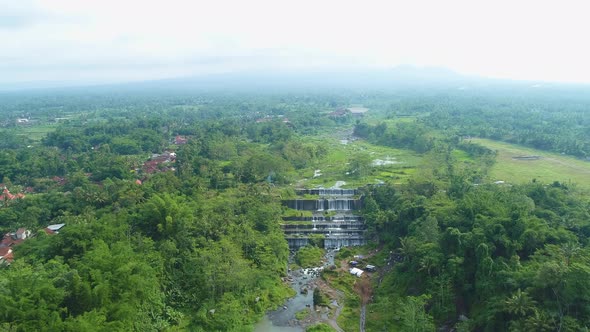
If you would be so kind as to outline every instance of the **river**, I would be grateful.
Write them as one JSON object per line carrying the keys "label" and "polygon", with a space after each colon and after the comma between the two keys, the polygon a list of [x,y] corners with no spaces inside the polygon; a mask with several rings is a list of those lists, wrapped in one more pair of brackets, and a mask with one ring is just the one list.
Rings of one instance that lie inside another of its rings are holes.
{"label": "river", "polygon": [[[300,269],[288,272],[288,279],[291,280],[291,286],[296,292],[295,296],[289,299],[281,306],[277,310],[269,311],[260,322],[255,325],[254,332],[302,332],[304,329],[296,318],[296,313],[309,308],[313,308],[313,289],[310,284],[319,276],[318,268],[310,268],[308,269]],[[334,264],[334,251],[327,251],[324,259],[324,263],[321,268],[329,266]],[[293,254],[288,261],[293,262]],[[302,289],[307,289],[307,292],[302,292]]]}

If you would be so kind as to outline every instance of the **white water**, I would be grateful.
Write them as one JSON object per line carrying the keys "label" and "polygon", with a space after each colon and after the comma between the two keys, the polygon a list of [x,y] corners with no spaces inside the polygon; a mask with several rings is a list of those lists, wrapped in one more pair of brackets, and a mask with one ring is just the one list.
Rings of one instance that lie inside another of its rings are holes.
{"label": "white water", "polygon": [[[320,267],[291,271],[288,274],[292,279],[291,287],[295,290],[296,294],[293,298],[286,300],[284,307],[280,307],[276,310],[268,312],[261,321],[254,326],[254,332],[303,332],[304,330],[297,322],[295,316],[297,312],[313,306],[313,288],[310,283],[319,276],[319,272],[324,268],[334,264],[335,251],[328,251],[325,256],[326,262]],[[304,287],[309,290],[306,294],[302,294],[301,291]]]}
{"label": "white water", "polygon": [[344,181],[337,181],[334,186],[331,187],[331,189],[339,189],[343,186],[346,185],[346,182]]}

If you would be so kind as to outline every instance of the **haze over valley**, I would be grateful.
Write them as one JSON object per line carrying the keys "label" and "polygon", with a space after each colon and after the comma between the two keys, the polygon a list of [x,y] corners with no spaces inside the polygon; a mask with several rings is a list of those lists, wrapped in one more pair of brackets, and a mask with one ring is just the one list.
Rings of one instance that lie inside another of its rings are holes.
{"label": "haze over valley", "polygon": [[267,0],[206,2],[173,0],[168,2],[118,1],[85,2],[30,0],[0,2],[0,316],[0,331],[309,331],[584,331],[590,329],[590,169],[590,47],[584,41],[589,27],[586,2],[500,1],[393,2],[303,1],[288,3]]}

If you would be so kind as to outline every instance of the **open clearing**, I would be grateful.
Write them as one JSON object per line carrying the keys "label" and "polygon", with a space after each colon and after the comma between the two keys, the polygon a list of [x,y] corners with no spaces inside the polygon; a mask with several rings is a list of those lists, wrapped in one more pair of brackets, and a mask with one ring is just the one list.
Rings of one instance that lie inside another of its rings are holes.
{"label": "open clearing", "polygon": [[42,140],[47,134],[56,130],[57,125],[53,124],[45,124],[43,125],[38,125],[22,126],[17,129],[17,133],[23,137],[25,137],[37,142]]}
{"label": "open clearing", "polygon": [[[573,157],[557,154],[520,146],[491,140],[478,138],[476,139],[471,139],[472,142],[480,144],[498,152],[497,161],[493,167],[490,175],[494,181],[499,180],[515,183],[522,183],[529,182],[533,179],[546,183],[551,183],[557,181],[568,183],[572,182],[585,189],[590,189],[590,162],[577,159]],[[540,158],[523,159],[515,159],[524,156],[537,156]]]}
{"label": "open clearing", "polygon": [[[353,129],[349,129],[311,137],[306,137],[306,143],[325,144],[329,153],[319,162],[312,166],[298,172],[297,177],[303,179],[300,183],[306,187],[314,187],[318,186],[331,187],[338,181],[346,181],[344,188],[355,188],[370,183],[379,183],[384,182],[403,183],[414,173],[422,158],[419,154],[409,150],[374,145],[364,140],[356,139],[350,140]],[[369,173],[359,178],[353,174],[346,174],[350,169],[349,161],[358,156],[364,157],[371,164]],[[346,140],[346,145],[341,141]]]}

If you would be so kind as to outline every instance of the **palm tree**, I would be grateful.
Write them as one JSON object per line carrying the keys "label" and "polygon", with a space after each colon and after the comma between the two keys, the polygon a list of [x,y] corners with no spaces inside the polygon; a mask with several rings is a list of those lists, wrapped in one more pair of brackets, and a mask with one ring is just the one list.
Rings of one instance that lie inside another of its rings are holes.
{"label": "palm tree", "polygon": [[536,309],[533,309],[533,313],[530,317],[526,319],[525,324],[525,328],[530,331],[537,331],[541,332],[546,331],[551,331],[555,330],[555,321],[542,311],[541,312]]}
{"label": "palm tree", "polygon": [[411,260],[414,255],[415,255],[417,248],[416,249],[416,244],[414,239],[410,237],[400,237],[400,248],[398,248],[398,252],[402,255],[404,260]]}
{"label": "palm tree", "polygon": [[512,314],[523,316],[527,315],[528,311],[533,311],[536,303],[524,290],[524,292],[519,288],[516,293],[503,302],[506,306],[506,311]]}
{"label": "palm tree", "polygon": [[581,248],[578,244],[570,242],[568,242],[561,246],[560,250],[563,255],[565,259],[566,266],[569,266],[571,262],[571,259],[577,256],[578,256],[579,252]]}

